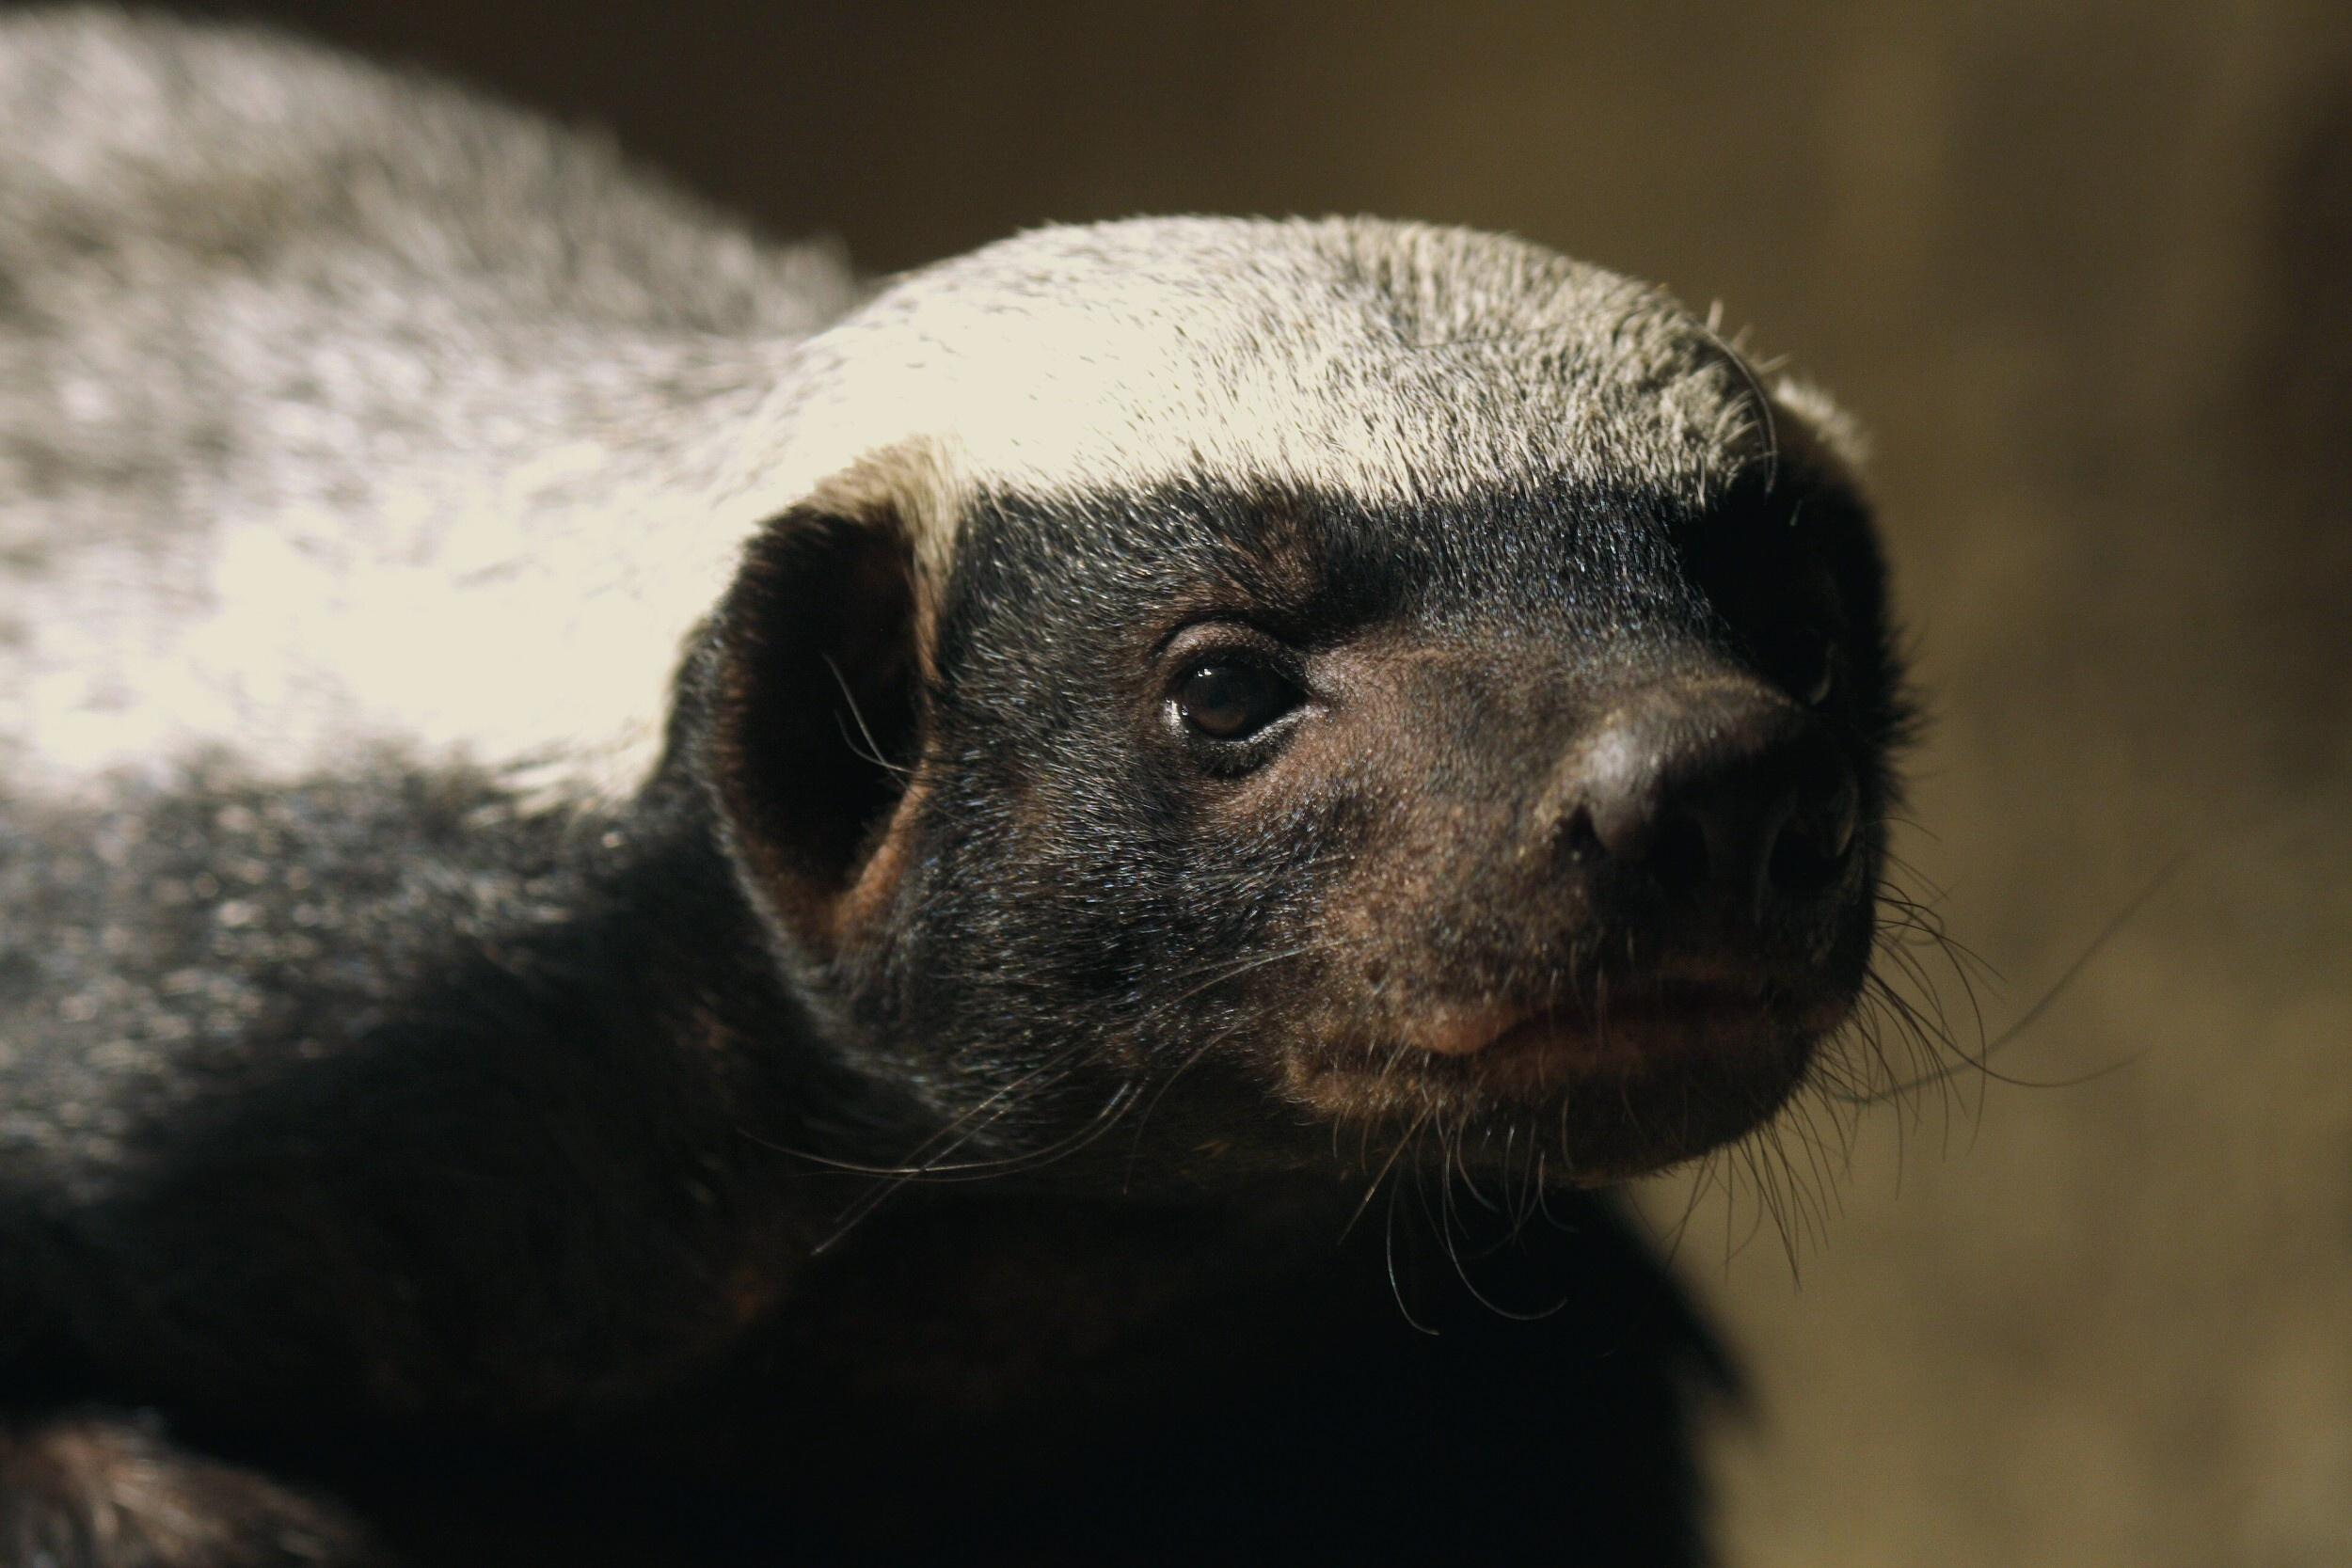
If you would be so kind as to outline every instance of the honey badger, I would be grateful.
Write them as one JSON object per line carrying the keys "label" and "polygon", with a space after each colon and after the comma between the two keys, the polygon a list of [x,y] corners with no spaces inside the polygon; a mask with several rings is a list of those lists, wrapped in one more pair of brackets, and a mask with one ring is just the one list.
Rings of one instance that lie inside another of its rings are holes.
{"label": "honey badger", "polygon": [[1662,293],[1503,236],[1392,222],[1160,219],[1039,230],[874,287],[820,249],[772,245],[569,135],[441,87],[261,36],[67,10],[0,23],[0,1561],[107,1563],[1530,1558],[1578,1562],[1702,1560],[1692,1402],[1730,1374],[1665,1271],[1597,1188],[1701,1153],[1765,1121],[1806,1078],[1864,985],[1902,705],[1877,552],[1833,410],[1753,372]]}

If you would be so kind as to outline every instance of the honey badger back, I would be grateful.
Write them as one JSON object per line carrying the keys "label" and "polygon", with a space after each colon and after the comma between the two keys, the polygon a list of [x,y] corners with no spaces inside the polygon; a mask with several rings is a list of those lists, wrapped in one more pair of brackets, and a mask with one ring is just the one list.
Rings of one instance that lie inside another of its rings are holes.
{"label": "honey badger back", "polygon": [[566,137],[451,95],[261,39],[62,14],[0,27],[0,1098],[1,1555],[197,1562],[537,1556],[673,1560],[934,1555],[976,1540],[1039,1556],[1151,1559],[1260,1545],[1674,1562],[1697,1556],[1686,1403],[1714,1362],[1675,1290],[1588,1186],[1689,1156],[1756,1124],[1799,1085],[1862,983],[1898,712],[1874,547],[1817,409],[1767,396],[1710,335],[1656,293],[1508,239],[1406,225],[1170,220],[1038,232],[910,277],[865,301],[821,258],[765,247]]}

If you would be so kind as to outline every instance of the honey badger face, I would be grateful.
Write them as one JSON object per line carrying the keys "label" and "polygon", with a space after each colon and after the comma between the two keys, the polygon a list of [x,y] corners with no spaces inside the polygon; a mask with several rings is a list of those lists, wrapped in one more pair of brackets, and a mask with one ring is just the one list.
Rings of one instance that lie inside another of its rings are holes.
{"label": "honey badger face", "polygon": [[[1513,1158],[1565,1181],[1611,1180],[1699,1152],[1770,1116],[1854,1002],[1867,968],[1899,703],[1867,515],[1813,426],[1764,394],[1709,334],[1653,293],[1494,238],[1367,225],[1158,227],[1156,246],[1091,237],[1097,277],[1069,274],[967,311],[981,335],[1032,323],[1042,361],[999,361],[977,443],[933,427],[783,516],[751,551],[703,665],[702,767],[717,794],[743,880],[850,1049],[1006,1152],[1070,1147],[1125,1115],[1175,1164],[1330,1158],[1332,1122],[1361,1129],[1367,1150],[1434,1125],[1456,1158]],[[1086,331],[1095,297],[1138,270],[1158,332]],[[951,380],[977,366],[935,352],[959,318],[916,308],[912,361]],[[1217,290],[1238,240],[1254,266],[1279,258],[1317,286]],[[1057,467],[998,437],[1006,409],[1048,422]],[[1070,341],[1054,346],[1057,287],[1087,301]],[[1054,349],[1090,357],[1065,379]]]}

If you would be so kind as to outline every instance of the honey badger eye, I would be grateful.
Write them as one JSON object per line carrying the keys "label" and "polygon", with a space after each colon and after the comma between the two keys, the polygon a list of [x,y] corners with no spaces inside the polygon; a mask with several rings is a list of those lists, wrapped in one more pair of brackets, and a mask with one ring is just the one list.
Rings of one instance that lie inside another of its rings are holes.
{"label": "honey badger eye", "polygon": [[1216,740],[1239,740],[1256,733],[1296,705],[1299,694],[1287,681],[1262,667],[1241,662],[1214,662],[1199,665],[1184,677],[1174,695],[1175,709],[1185,724],[1196,733]]}

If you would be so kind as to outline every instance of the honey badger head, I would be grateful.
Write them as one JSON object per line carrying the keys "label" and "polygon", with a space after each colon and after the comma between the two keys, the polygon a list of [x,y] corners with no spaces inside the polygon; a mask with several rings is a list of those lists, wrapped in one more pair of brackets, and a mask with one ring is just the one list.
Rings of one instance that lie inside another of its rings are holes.
{"label": "honey badger head", "polygon": [[813,345],[758,482],[780,492],[693,668],[690,754],[718,803],[739,875],[833,1037],[1003,1152],[1066,1148],[1125,1117],[1163,1171],[1331,1157],[1335,1122],[1375,1158],[1414,1129],[1441,1126],[1456,1157],[1538,1158],[1557,1180],[1607,1180],[1692,1155],[1770,1115],[1856,999],[1868,954],[1899,710],[1875,544],[1820,411],[1768,394],[1710,332],[1657,292],[1502,237],[1360,221],[1276,224],[1181,219],[1039,232],[902,282]]}

